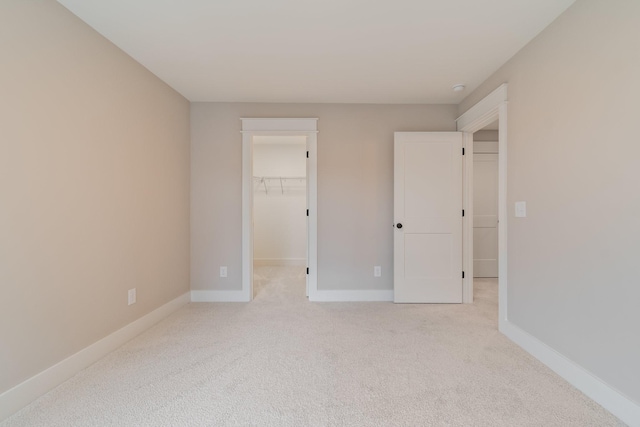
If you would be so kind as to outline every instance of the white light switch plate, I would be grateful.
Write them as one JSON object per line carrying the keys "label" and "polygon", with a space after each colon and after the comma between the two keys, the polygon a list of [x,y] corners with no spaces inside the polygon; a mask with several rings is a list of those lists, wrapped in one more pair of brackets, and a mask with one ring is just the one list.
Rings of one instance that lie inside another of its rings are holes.
{"label": "white light switch plate", "polygon": [[524,201],[517,201],[519,202],[515,202],[515,217],[525,217],[527,216],[526,211],[526,202]]}
{"label": "white light switch plate", "polygon": [[134,288],[129,290],[128,291],[128,305],[132,305],[132,304],[136,303],[136,288]]}
{"label": "white light switch plate", "polygon": [[227,267],[225,266],[221,266],[220,269],[220,277],[227,277]]}
{"label": "white light switch plate", "polygon": [[374,266],[374,277],[381,277],[381,266]]}

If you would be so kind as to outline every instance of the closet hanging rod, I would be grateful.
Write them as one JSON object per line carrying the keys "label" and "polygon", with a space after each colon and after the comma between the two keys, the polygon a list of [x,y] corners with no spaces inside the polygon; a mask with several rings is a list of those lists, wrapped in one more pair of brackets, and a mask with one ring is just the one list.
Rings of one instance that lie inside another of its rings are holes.
{"label": "closet hanging rod", "polygon": [[306,182],[306,177],[297,177],[275,176],[254,176],[253,180],[259,184],[262,184],[264,187],[265,194],[269,194],[268,186],[267,185],[267,181],[271,181],[275,180],[275,181],[279,182],[282,194],[284,194],[284,187],[285,189],[284,183],[289,180],[296,181]]}

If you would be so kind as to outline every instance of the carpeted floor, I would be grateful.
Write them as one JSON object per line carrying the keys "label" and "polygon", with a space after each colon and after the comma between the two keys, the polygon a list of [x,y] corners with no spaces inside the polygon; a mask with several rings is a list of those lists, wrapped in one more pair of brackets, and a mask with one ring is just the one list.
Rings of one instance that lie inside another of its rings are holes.
{"label": "carpeted floor", "polygon": [[497,283],[486,278],[475,282],[476,303],[469,305],[395,305],[391,303],[309,303],[304,296],[304,270],[298,267],[261,267],[256,269],[256,299],[251,303],[192,303],[6,420],[0,426],[355,426],[620,426],[625,425],[497,332]]}

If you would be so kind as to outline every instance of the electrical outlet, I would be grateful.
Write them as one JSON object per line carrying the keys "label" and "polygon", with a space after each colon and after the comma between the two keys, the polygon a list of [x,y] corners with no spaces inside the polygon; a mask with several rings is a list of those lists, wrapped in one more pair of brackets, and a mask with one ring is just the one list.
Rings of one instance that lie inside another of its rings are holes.
{"label": "electrical outlet", "polygon": [[134,288],[129,290],[128,291],[128,305],[132,305],[132,304],[136,303],[136,288]]}
{"label": "electrical outlet", "polygon": [[220,269],[220,277],[226,278],[227,276],[227,266],[221,266]]}
{"label": "electrical outlet", "polygon": [[381,277],[381,266],[374,266],[374,277]]}

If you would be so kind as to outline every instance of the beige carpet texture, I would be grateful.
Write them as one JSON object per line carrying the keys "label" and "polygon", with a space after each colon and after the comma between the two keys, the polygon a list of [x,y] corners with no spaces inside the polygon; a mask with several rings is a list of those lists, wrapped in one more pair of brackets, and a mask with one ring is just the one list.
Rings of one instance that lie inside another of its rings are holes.
{"label": "beige carpet texture", "polygon": [[301,267],[256,267],[256,297],[252,303],[191,303],[1,423],[0,427],[29,426],[473,426],[625,426],[619,420],[578,391],[497,331],[497,280],[485,279],[475,280],[475,304],[449,305],[374,303],[312,303],[305,298],[304,271]]}

